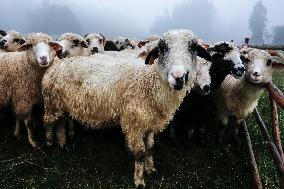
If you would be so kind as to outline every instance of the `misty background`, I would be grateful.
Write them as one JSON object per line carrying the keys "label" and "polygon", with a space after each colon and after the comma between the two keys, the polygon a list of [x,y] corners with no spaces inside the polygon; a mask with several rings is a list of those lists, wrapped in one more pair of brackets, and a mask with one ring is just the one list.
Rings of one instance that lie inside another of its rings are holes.
{"label": "misty background", "polygon": [[177,28],[191,29],[195,34],[205,40],[210,42],[226,40],[233,40],[238,43],[242,43],[245,37],[251,37],[251,42],[258,43],[265,43],[284,44],[284,0],[178,0],[104,0],[106,1],[97,0],[0,0],[0,29],[5,30],[13,29],[25,34],[32,32],[44,32],[56,37],[65,32],[73,32],[83,35],[90,32],[100,32],[108,38],[122,36],[142,39],[149,34],[160,34],[170,29]]}

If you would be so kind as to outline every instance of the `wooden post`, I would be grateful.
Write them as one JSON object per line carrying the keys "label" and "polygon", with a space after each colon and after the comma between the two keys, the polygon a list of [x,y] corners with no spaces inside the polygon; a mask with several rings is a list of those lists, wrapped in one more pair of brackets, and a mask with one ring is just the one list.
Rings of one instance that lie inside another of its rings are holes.
{"label": "wooden post", "polygon": [[269,95],[270,103],[271,107],[271,111],[272,123],[273,138],[275,142],[279,152],[282,158],[282,161],[284,161],[284,157],[283,150],[281,142],[280,133],[279,125],[279,121],[277,109],[277,106],[271,95]]}
{"label": "wooden post", "polygon": [[241,124],[241,125],[244,130],[246,141],[248,149],[249,154],[249,158],[252,170],[254,178],[255,186],[258,189],[263,189],[263,185],[262,185],[258,169],[257,164],[255,159],[254,154],[252,147],[250,136],[248,131],[247,126],[245,121],[244,120]]}
{"label": "wooden post", "polygon": [[284,180],[284,165],[281,157],[279,153],[268,132],[267,128],[258,111],[256,107],[253,112],[257,122],[259,126],[263,136],[268,145],[268,149],[272,155],[272,157],[276,166],[277,170],[279,174],[280,188],[283,189],[284,189],[284,184],[283,186]]}

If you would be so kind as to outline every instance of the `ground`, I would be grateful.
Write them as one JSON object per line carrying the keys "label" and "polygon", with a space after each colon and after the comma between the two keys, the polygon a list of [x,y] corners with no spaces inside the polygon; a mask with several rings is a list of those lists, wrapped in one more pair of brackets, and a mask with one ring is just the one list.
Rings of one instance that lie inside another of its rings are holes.
{"label": "ground", "polygon": [[[20,141],[15,140],[12,135],[14,122],[11,116],[6,115],[5,119],[0,118],[0,188],[100,188],[104,189],[109,188],[132,188],[133,159],[126,151],[124,145],[124,138],[119,129],[114,129],[99,131],[94,131],[80,132],[75,141],[73,147],[63,151],[58,148],[53,148],[37,150],[33,149],[28,143],[25,134]],[[158,171],[158,175],[154,178],[146,177],[146,184],[151,188],[253,188],[253,181],[248,162],[246,148],[244,147],[241,152],[237,152],[228,144],[220,145],[208,144],[203,147],[194,145],[186,148],[177,146],[170,141],[163,132],[156,139],[156,145],[154,151],[154,157]],[[265,188],[279,188],[278,175],[270,155],[266,149],[260,132],[252,116],[247,121],[262,181]],[[270,120],[270,112],[268,99],[265,93],[260,101],[259,110],[268,124]],[[284,92],[284,78],[283,73],[274,75],[274,83]],[[281,127],[284,123],[284,112],[280,110]]]}

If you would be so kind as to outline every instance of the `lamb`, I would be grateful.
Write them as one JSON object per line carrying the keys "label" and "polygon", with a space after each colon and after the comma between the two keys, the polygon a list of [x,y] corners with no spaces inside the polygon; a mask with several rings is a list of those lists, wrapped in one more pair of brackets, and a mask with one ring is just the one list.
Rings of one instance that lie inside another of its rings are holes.
{"label": "lamb", "polygon": [[97,53],[103,53],[104,51],[104,47],[106,43],[106,39],[105,39],[104,35],[103,35],[99,33],[89,33],[91,34],[86,34],[84,37],[87,43],[88,47],[85,54],[86,56]]}
{"label": "lamb", "polygon": [[57,55],[60,58],[72,57],[77,56],[84,56],[86,55],[86,51],[85,48],[89,48],[88,47],[87,43],[84,38],[77,34],[71,33],[65,33],[61,35],[59,39],[59,43],[62,47],[62,51],[59,51]]}
{"label": "lamb", "polygon": [[[212,56],[212,66],[210,67],[211,85],[210,87],[203,86],[202,92],[211,92],[206,95],[202,94],[197,90],[192,90],[184,99],[178,110],[177,110],[173,119],[170,124],[170,137],[172,137],[175,142],[182,144],[186,144],[193,134],[200,131],[204,131],[207,126],[213,123],[215,116],[216,109],[214,101],[217,91],[220,87],[222,82],[227,75],[231,74],[236,80],[240,78],[244,73],[245,69],[240,58],[241,57],[238,47],[233,43],[223,42],[219,42],[210,46],[208,50]],[[203,134],[202,132],[199,134]]]}
{"label": "lamb", "polygon": [[245,75],[242,79],[238,80],[229,75],[225,79],[222,83],[220,88],[217,92],[216,98],[217,106],[218,117],[224,127],[227,125],[230,120],[234,126],[234,140],[238,146],[239,143],[238,136],[239,124],[250,114],[257,105],[259,99],[263,92],[263,84],[272,80],[272,74],[274,70],[284,70],[284,65],[276,62],[272,60],[272,56],[266,51],[257,49],[245,48],[240,51],[244,54],[245,71]]}
{"label": "lamb", "polygon": [[0,33],[2,37],[0,41],[0,54],[2,54],[8,52],[14,52],[18,50],[21,45],[25,43],[25,39],[22,37],[20,33],[13,30],[11,30],[7,32],[0,30]]}
{"label": "lamb", "polygon": [[[143,172],[150,174],[156,171],[153,163],[153,159],[151,150],[154,144],[154,134],[155,134],[165,129],[165,124],[169,121],[185,95],[186,91],[190,91],[196,78],[197,61],[196,60],[197,55],[210,61],[211,57],[208,52],[197,43],[197,38],[191,31],[185,30],[171,30],[164,34],[162,39],[150,55],[159,60],[158,63],[151,66],[145,65],[143,60],[139,59],[126,58],[120,59],[104,54],[96,54],[91,57],[72,58],[59,62],[50,68],[43,78],[43,93],[45,105],[45,109],[44,122],[46,127],[54,127],[55,123],[63,124],[60,120],[65,113],[70,114],[68,115],[92,128],[102,129],[106,125],[102,124],[114,119],[119,124],[125,136],[127,146],[134,156],[135,161],[134,182],[136,188],[145,186]],[[51,140],[48,135],[47,141]]]}
{"label": "lamb", "polygon": [[33,132],[31,125],[31,117],[33,106],[41,102],[42,101],[41,84],[42,77],[46,70],[53,62],[56,51],[60,49],[60,45],[52,41],[52,38],[45,34],[39,33],[32,33],[27,36],[26,41],[18,50],[23,52],[12,52],[6,53],[1,56],[0,63],[1,76],[0,77],[0,90],[2,94],[0,96],[0,106],[5,106],[9,105],[13,107],[14,112],[16,116],[16,129],[14,134],[15,136],[19,135],[19,122],[23,119],[28,131],[28,138],[29,142],[33,147],[37,147],[37,143],[34,139]]}

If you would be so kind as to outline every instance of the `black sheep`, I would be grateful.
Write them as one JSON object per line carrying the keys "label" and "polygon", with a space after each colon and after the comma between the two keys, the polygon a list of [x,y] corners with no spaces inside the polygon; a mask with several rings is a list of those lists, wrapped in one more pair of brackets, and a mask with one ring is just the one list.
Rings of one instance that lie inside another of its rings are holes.
{"label": "black sheep", "polygon": [[193,90],[188,94],[187,94],[179,108],[176,112],[173,119],[170,123],[170,132],[175,141],[183,144],[189,140],[194,132],[195,131],[204,130],[206,125],[211,124],[214,120],[214,113],[216,113],[216,109],[215,105],[214,100],[216,93],[222,82],[229,73],[236,77],[240,78],[243,74],[245,69],[240,58],[240,54],[238,49],[233,44],[224,42],[223,43],[219,43],[209,48],[208,50],[212,56],[212,63],[211,67],[209,71],[211,78],[210,93],[207,95],[203,95],[198,92],[199,91]]}

